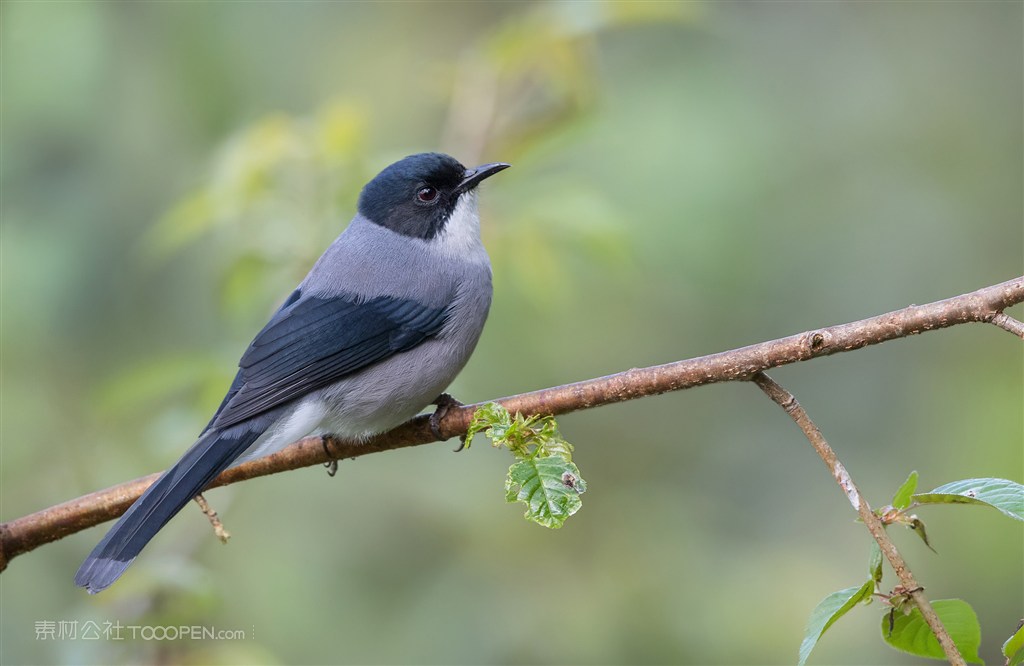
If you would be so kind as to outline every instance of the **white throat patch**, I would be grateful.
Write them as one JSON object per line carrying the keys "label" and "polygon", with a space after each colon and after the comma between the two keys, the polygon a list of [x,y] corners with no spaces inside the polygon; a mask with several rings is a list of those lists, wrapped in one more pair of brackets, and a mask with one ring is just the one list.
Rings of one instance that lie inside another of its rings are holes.
{"label": "white throat patch", "polygon": [[425,242],[433,250],[445,255],[475,262],[487,262],[488,258],[480,236],[480,223],[477,202],[477,192],[474,190],[461,195],[443,230],[434,238]]}

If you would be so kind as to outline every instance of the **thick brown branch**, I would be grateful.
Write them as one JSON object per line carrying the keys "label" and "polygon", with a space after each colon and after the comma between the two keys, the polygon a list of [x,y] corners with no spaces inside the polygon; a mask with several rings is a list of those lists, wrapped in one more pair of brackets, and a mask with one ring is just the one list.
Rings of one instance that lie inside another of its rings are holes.
{"label": "thick brown branch", "polygon": [[[855,349],[932,330],[970,322],[991,322],[1006,308],[1024,301],[1024,276],[939,302],[906,308],[855,322],[814,330],[721,353],[647,368],[633,369],[608,376],[522,394],[496,400],[512,412],[555,415],[717,382],[751,379],[755,373],[775,367]],[[120,516],[158,476],[154,474],[108,488],[0,525],[0,571],[14,557],[46,543]],[[364,443],[329,439],[324,446],[319,438],[307,438],[273,455],[238,466],[221,474],[209,487],[225,485],[257,477],[341,459],[434,442],[428,416],[421,416]],[[464,434],[478,404],[449,409],[440,423],[440,432],[446,439]]]}
{"label": "thick brown branch", "polygon": [[966,666],[955,644],[938,617],[895,545],[889,538],[880,518],[872,511],[866,500],[862,498],[854,482],[818,428],[793,395],[762,372],[757,372],[751,380],[756,384],[794,420],[828,468],[833,476],[876,541],[909,595],[916,604],[932,632],[938,640],[950,664],[957,666]]}

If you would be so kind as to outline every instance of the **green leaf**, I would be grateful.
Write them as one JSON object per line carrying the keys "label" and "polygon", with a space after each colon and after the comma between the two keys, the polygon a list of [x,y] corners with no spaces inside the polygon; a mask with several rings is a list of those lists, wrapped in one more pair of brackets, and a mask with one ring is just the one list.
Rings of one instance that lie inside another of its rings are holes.
{"label": "green leaf", "polygon": [[908,528],[915,532],[922,540],[929,549],[936,553],[938,552],[932,547],[928,538],[924,522],[915,515],[910,517],[910,522],[907,524]]}
{"label": "green leaf", "polygon": [[841,617],[854,607],[858,603],[869,600],[874,590],[874,580],[869,580],[861,586],[847,588],[832,593],[823,599],[815,608],[810,615],[804,637],[799,650],[799,658],[798,665],[803,666],[822,635]]}
{"label": "green leaf", "polygon": [[536,456],[513,464],[509,469],[506,481],[506,501],[511,502],[521,501],[528,507],[524,515],[527,519],[552,529],[560,528],[568,517],[576,513],[582,505],[579,495],[586,491],[586,484],[575,465],[556,455],[543,457]]}
{"label": "green leaf", "polygon": [[1009,480],[994,478],[979,478],[958,481],[943,485],[927,493],[914,495],[913,499],[917,502],[923,504],[964,503],[990,506],[1015,519],[1024,521],[1024,486]]}
{"label": "green leaf", "polygon": [[[886,614],[882,619],[881,627],[883,639],[892,647],[917,656],[945,660],[945,655],[937,639],[931,631],[919,610],[915,607],[907,616],[896,614],[890,634],[889,627],[890,615]],[[967,602],[959,599],[947,599],[930,602],[933,608],[963,657],[968,663],[982,663],[977,653],[981,640],[980,626],[973,610]]]}
{"label": "green leaf", "polygon": [[506,409],[496,403],[487,403],[476,410],[467,431],[465,445],[469,446],[474,436],[483,430],[495,447],[505,446],[518,461],[509,468],[505,486],[507,502],[521,501],[528,507],[524,515],[527,519],[550,528],[560,528],[568,517],[576,513],[581,507],[580,495],[586,490],[586,484],[571,457],[573,447],[559,433],[555,419],[551,416],[535,416],[525,417],[518,413],[513,418]]}
{"label": "green leaf", "polygon": [[464,446],[468,449],[475,435],[481,431],[488,431],[487,434],[492,440],[502,435],[511,425],[511,416],[505,408],[495,402],[490,402],[483,405],[476,410],[467,430]]}
{"label": "green leaf", "polygon": [[883,573],[882,567],[883,563],[883,556],[880,547],[876,541],[872,540],[871,545],[869,559],[869,573],[876,585],[880,584],[882,579]]}
{"label": "green leaf", "polygon": [[895,509],[900,510],[906,509],[910,506],[913,494],[916,489],[918,481],[918,472],[912,471],[904,483],[899,488],[895,494],[892,501],[892,505]]}
{"label": "green leaf", "polygon": [[573,446],[562,438],[553,415],[523,417],[519,412],[513,418],[506,409],[497,403],[487,403],[476,410],[468,428],[465,445],[469,446],[473,438],[482,429],[496,447],[504,446],[521,461],[531,457],[556,455],[571,463]]}
{"label": "green leaf", "polygon": [[1024,620],[1022,620],[1015,632],[1002,646],[1002,651],[1007,660],[1006,666],[1018,666],[1024,662]]}

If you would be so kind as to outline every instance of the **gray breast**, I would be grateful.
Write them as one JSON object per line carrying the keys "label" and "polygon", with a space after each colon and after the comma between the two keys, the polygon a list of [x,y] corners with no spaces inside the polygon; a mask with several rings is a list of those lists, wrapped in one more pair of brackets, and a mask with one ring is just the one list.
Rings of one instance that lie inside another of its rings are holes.
{"label": "gray breast", "polygon": [[462,266],[459,271],[441,271],[444,275],[434,274],[429,282],[435,287],[448,291],[449,315],[444,326],[438,335],[407,351],[399,353],[314,393],[310,398],[320,403],[325,415],[317,432],[321,434],[332,433],[348,437],[363,437],[388,430],[411,418],[436,399],[450,384],[468,361],[481,335],[492,298],[490,265],[471,264]]}

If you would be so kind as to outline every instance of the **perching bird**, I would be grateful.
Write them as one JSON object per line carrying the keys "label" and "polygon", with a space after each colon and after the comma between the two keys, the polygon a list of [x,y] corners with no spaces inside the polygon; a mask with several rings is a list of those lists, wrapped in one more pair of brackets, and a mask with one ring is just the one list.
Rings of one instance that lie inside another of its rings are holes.
{"label": "perching bird", "polygon": [[361,192],[356,216],[254,339],[239,361],[239,370],[219,408],[195,444],[136,501],[101,540],[76,573],[75,583],[96,594],[117,580],[155,534],[224,469],[244,461],[269,454],[308,434],[333,434],[357,439],[388,430],[411,418],[438,398],[467,362],[481,334],[492,298],[491,263],[480,238],[476,191],[480,182],[511,165],[493,162],[469,170],[449,155],[425,153],[407,157],[385,168]]}

